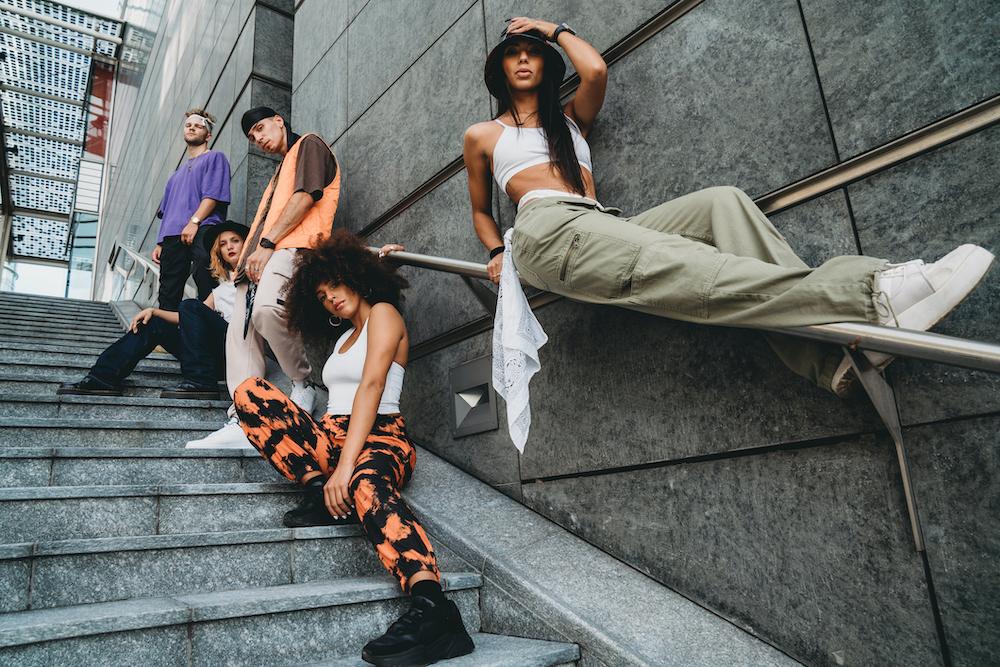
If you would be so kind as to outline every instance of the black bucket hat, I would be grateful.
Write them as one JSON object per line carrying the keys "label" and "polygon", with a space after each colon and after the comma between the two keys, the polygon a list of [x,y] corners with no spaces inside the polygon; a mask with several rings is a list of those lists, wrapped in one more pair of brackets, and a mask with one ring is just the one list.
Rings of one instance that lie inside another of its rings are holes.
{"label": "black bucket hat", "polygon": [[244,225],[228,219],[227,221],[209,226],[208,230],[203,239],[203,243],[206,250],[211,254],[213,248],[219,235],[226,231],[231,231],[236,233],[245,240],[249,234],[249,228]]}
{"label": "black bucket hat", "polygon": [[531,31],[509,35],[506,29],[501,35],[501,40],[490,52],[486,60],[484,70],[484,80],[489,91],[495,98],[500,99],[499,93],[506,88],[506,80],[502,65],[503,51],[508,45],[525,40],[537,43],[543,46],[544,67],[545,77],[554,77],[557,82],[561,84],[566,72],[566,65],[558,51],[537,31]]}

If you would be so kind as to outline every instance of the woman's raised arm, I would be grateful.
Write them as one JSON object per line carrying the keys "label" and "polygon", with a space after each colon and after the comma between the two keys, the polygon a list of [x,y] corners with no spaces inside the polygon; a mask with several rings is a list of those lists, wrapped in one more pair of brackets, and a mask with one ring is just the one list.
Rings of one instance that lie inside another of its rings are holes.
{"label": "woman's raised arm", "polygon": [[[563,49],[579,76],[581,83],[574,98],[565,107],[565,113],[574,119],[584,135],[587,135],[603,104],[607,82],[607,66],[601,54],[583,39],[566,31],[561,31],[555,43]],[[558,25],[554,23],[525,17],[512,18],[507,34],[516,34],[532,30],[538,31],[550,41]]]}

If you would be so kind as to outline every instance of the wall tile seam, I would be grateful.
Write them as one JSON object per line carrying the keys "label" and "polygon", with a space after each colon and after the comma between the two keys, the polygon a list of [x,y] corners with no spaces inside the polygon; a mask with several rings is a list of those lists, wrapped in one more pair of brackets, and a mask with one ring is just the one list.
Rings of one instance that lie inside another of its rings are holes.
{"label": "wall tile seam", "polygon": [[585,469],[568,473],[522,478],[522,485],[595,477],[617,474],[648,471],[680,466],[731,460],[778,453],[804,451],[825,448],[834,448],[845,443],[860,443],[871,438],[873,446],[885,445],[887,434],[883,429],[866,429],[840,434],[809,439],[749,446],[703,454],[602,468]]}
{"label": "wall tile seam", "polygon": [[[471,4],[443,31],[435,38],[431,44],[418,55],[414,59],[399,75],[382,90],[379,94],[358,116],[354,121],[350,121],[349,114],[347,124],[341,132],[331,143],[335,143],[345,136],[345,135],[394,87],[440,40],[482,0],[473,0]],[[348,96],[349,94],[350,78],[348,74]],[[344,32],[346,34],[350,28],[350,24]],[[357,16],[361,15],[363,10],[358,12]],[[305,82],[307,75],[299,85]],[[337,43],[335,42],[330,49]],[[313,70],[309,72],[310,76]]]}
{"label": "wall tile seam", "polygon": [[271,3],[266,0],[255,0],[254,7],[264,7],[294,21],[295,6],[291,12]]}
{"label": "wall tile seam", "polygon": [[[297,92],[303,83],[309,78],[319,65],[326,57],[330,52],[346,34],[351,25],[361,13],[359,10],[358,14],[351,18],[342,30],[337,35],[327,49],[321,54],[317,60],[302,77],[297,86],[294,86],[293,93]],[[293,68],[292,77],[293,84],[295,79],[295,73]],[[300,5],[304,4],[305,0],[301,0]]]}

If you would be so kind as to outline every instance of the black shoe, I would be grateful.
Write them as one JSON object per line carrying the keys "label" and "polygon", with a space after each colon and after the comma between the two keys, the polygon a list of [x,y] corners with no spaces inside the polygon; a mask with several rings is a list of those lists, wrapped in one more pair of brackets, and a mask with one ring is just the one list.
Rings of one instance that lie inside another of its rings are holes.
{"label": "black shoe", "polygon": [[122,387],[108,384],[89,375],[87,375],[83,380],[73,383],[63,383],[55,392],[60,395],[86,395],[109,396],[123,396],[123,391]]}
{"label": "black shoe", "polygon": [[362,657],[366,662],[381,667],[398,667],[410,665],[427,665],[445,659],[457,657],[471,653],[475,647],[463,624],[459,610],[453,601],[447,599],[438,605],[423,596],[412,596],[410,609],[389,627],[383,635],[369,642],[363,649]]}
{"label": "black shoe", "polygon": [[219,391],[217,385],[201,385],[185,380],[174,387],[163,389],[160,394],[160,398],[175,399],[194,399],[219,400]]}
{"label": "black shoe", "polygon": [[332,516],[327,510],[324,501],[323,486],[325,482],[321,477],[317,477],[318,483],[310,483],[305,487],[302,498],[298,506],[283,515],[283,525],[290,528],[334,525],[346,525],[358,523],[353,511],[344,519]]}

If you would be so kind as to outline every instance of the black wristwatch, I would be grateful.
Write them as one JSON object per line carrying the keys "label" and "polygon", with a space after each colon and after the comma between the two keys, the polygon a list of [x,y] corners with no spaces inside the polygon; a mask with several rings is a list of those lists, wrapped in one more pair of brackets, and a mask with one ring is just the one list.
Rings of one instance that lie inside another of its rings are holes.
{"label": "black wristwatch", "polygon": [[259,241],[259,246],[263,248],[268,249],[274,250],[276,247],[275,243],[265,237],[261,237]]}
{"label": "black wristwatch", "polygon": [[505,246],[501,245],[490,250],[489,255],[490,259],[494,258],[498,255],[503,253],[505,249]]}
{"label": "black wristwatch", "polygon": [[557,42],[559,36],[562,32],[566,32],[573,35],[576,35],[576,33],[566,22],[561,22],[554,31],[550,41],[554,43]]}

